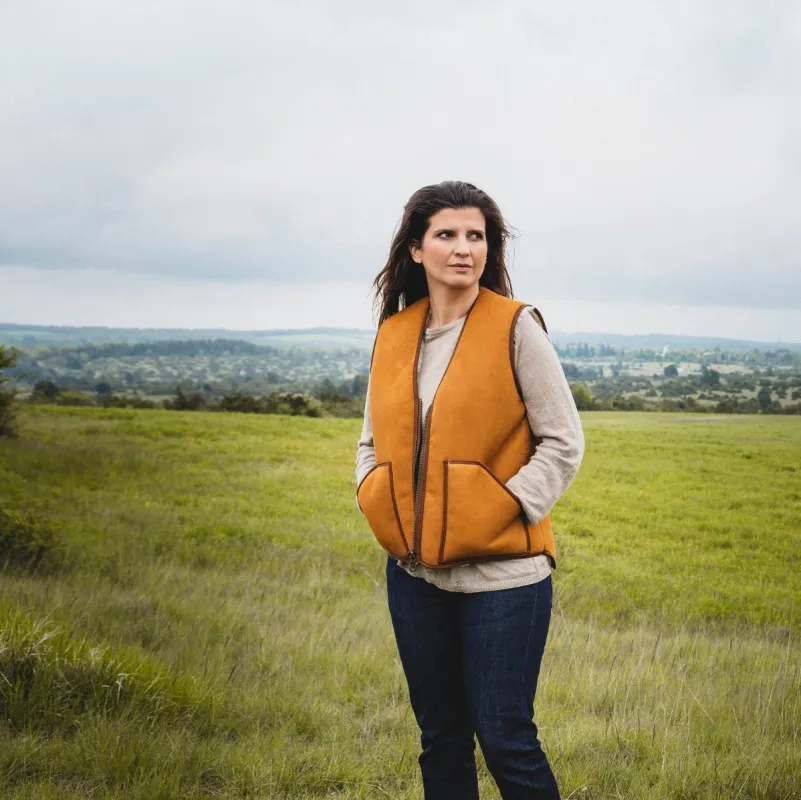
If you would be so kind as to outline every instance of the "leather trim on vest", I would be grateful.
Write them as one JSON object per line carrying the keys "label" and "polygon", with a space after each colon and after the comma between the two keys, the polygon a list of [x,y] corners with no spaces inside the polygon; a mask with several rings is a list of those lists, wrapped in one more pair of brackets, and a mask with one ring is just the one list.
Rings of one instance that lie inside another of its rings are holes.
{"label": "leather trim on vest", "polygon": [[[443,462],[443,523],[438,558],[439,565],[463,563],[467,560],[489,554],[508,557],[519,557],[531,555],[531,544],[525,514],[519,500],[492,471],[487,465],[479,461],[447,459]],[[448,540],[448,526],[457,528],[460,534],[453,544]],[[454,478],[459,486],[454,503],[452,496],[451,484]],[[469,529],[473,535],[465,535]]]}
{"label": "leather trim on vest", "polygon": [[492,472],[488,467],[480,462],[474,461],[466,461],[446,460],[443,464],[444,473],[443,490],[444,497],[443,508],[443,524],[442,543],[440,551],[440,561],[442,561],[445,545],[447,525],[448,491],[448,463],[474,464],[484,469],[488,474],[517,504],[520,510],[521,517],[525,527],[526,547],[527,554],[531,549],[529,525],[522,505],[518,497],[501,481]]}
{"label": "leather trim on vest", "polygon": [[514,349],[515,332],[519,317],[525,306],[521,305],[514,314],[510,330],[509,339],[509,356],[515,385],[519,396],[522,400],[523,396],[515,364]]}
{"label": "leather trim on vest", "polygon": [[392,464],[389,460],[375,464],[365,475],[360,482],[356,492],[357,502],[361,503],[358,496],[360,491],[369,477],[376,474],[379,469],[387,467],[389,492],[395,522],[397,526],[397,533],[403,546],[402,552],[397,552],[398,548],[392,548],[393,532],[390,525],[389,531],[385,528],[377,532],[374,531],[376,538],[385,550],[391,555],[398,558],[406,558],[409,548],[400,517],[395,493]]}
{"label": "leather trim on vest", "polygon": [[372,367],[375,351],[378,335],[378,331],[376,331],[373,342],[371,352],[370,364],[369,369],[370,373],[372,371]]}
{"label": "leather trim on vest", "polygon": [[534,306],[533,310],[536,315],[538,323],[543,330],[548,334],[548,330],[543,316],[539,310]]}

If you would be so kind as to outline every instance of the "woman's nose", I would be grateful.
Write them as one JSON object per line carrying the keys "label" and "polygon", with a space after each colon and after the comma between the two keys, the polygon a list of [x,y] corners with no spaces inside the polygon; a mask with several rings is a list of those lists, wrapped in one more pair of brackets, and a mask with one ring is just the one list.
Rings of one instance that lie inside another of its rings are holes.
{"label": "woman's nose", "polygon": [[461,237],[457,239],[455,251],[456,255],[468,255],[470,251],[469,250],[469,246],[466,237]]}

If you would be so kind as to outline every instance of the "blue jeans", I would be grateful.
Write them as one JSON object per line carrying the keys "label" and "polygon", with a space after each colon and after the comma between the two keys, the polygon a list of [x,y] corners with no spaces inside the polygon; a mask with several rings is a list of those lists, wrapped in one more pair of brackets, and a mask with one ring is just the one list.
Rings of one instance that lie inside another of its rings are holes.
{"label": "blue jeans", "polygon": [[447,592],[408,574],[389,557],[386,570],[389,610],[413,708],[421,733],[422,751],[419,758],[426,800],[475,800],[479,797],[474,752],[474,735],[478,738],[487,766],[505,800],[559,800],[556,781],[540,744],[533,718],[533,702],[552,609],[552,579],[512,589],[474,593]]}

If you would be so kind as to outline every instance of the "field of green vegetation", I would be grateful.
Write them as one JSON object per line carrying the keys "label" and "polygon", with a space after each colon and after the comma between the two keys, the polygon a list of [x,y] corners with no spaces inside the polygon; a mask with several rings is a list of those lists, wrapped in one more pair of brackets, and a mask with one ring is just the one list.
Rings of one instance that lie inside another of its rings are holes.
{"label": "field of green vegetation", "polygon": [[[11,798],[341,798],[422,798],[417,765],[418,737],[386,610],[382,555],[355,503],[354,460],[360,420],[41,406],[24,408],[19,438],[0,441],[0,549],[5,565],[0,578],[0,796]],[[560,551],[553,622],[537,699],[536,718],[565,798],[788,800],[801,795],[801,419],[796,417],[586,413],[586,459],[574,484],[553,513]],[[492,779],[482,767],[482,798],[498,798]]]}

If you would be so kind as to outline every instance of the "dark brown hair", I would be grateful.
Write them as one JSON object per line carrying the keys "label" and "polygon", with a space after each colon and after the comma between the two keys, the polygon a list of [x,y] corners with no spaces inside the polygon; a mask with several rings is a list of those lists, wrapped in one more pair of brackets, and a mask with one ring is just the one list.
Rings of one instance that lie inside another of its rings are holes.
{"label": "dark brown hair", "polygon": [[409,248],[413,243],[420,244],[429,226],[431,217],[442,209],[478,208],[485,218],[488,250],[486,266],[478,283],[506,297],[513,297],[511,282],[506,265],[506,245],[511,233],[496,203],[486,193],[469,183],[458,181],[445,181],[441,183],[422,187],[413,194],[404,207],[404,214],[392,242],[387,263],[373,281],[375,295],[373,307],[379,306],[378,326],[394,314],[429,294],[423,266],[412,259]]}

